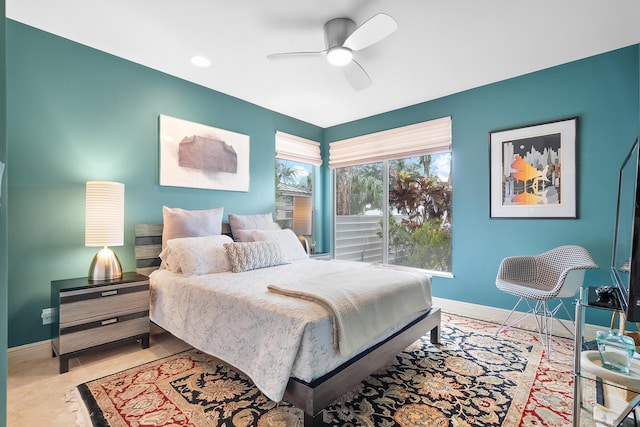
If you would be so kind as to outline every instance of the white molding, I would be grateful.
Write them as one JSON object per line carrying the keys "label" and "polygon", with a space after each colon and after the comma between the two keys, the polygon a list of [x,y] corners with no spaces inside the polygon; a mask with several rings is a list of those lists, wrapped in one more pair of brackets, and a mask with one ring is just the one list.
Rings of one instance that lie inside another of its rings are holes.
{"label": "white molding", "polygon": [[[500,324],[504,321],[509,314],[510,310],[446,299],[433,297],[433,305],[441,308],[444,312],[492,322]],[[591,324],[584,324],[583,335],[586,340],[591,340],[595,339],[596,331],[601,330],[607,330],[608,328]],[[528,317],[519,324],[519,327],[529,330],[537,330],[537,326],[533,317]],[[560,324],[553,328],[553,334],[564,337],[573,338]],[[570,331],[574,332],[574,324],[570,320],[558,319],[557,322],[562,322]],[[525,313],[519,312],[515,312],[513,318],[516,319]],[[572,307],[567,307],[570,311]]]}
{"label": "white molding", "polygon": [[12,365],[20,362],[36,360],[43,360],[52,357],[52,353],[51,340],[46,340],[28,344],[22,346],[12,347],[8,349],[8,363],[9,367]]}

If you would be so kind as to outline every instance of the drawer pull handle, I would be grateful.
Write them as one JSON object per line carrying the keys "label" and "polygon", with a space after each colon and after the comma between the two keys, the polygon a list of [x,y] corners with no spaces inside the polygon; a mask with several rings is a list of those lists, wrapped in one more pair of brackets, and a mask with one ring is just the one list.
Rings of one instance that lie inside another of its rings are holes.
{"label": "drawer pull handle", "polygon": [[115,323],[117,323],[118,319],[116,318],[112,318],[114,319],[110,319],[101,321],[101,325],[103,326]]}
{"label": "drawer pull handle", "polygon": [[111,290],[113,291],[108,291],[102,292],[101,296],[104,297],[110,296],[117,295],[118,291],[116,290]]}

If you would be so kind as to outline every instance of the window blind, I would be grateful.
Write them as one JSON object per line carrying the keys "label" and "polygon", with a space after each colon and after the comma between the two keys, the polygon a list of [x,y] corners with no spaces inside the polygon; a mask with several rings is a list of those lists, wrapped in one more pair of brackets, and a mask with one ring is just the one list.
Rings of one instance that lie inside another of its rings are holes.
{"label": "window blind", "polygon": [[320,143],[315,141],[289,134],[280,131],[276,131],[276,158],[311,164],[318,166],[322,164],[322,160],[320,150]]}
{"label": "window blind", "polygon": [[333,142],[329,146],[329,168],[336,168],[390,160],[435,154],[450,151],[451,147],[451,116],[397,128]]}

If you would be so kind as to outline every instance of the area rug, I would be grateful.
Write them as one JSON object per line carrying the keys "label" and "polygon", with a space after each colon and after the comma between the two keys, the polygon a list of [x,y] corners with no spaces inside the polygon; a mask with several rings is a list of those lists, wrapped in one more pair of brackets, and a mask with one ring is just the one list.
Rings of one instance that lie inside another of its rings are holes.
{"label": "area rug", "polygon": [[[513,328],[496,336],[496,324],[444,313],[440,345],[433,346],[426,335],[397,356],[394,363],[370,376],[323,411],[323,421],[330,426],[406,427],[429,426],[441,427],[494,426],[569,426],[571,421],[573,385],[572,367],[572,340],[554,338],[551,359],[547,358],[535,333]],[[87,425],[116,427],[127,426],[190,426],[197,427],[220,426],[269,426],[290,427],[303,425],[301,411],[287,404],[270,401],[244,375],[216,359],[193,349],[80,385],[75,390],[90,417]]]}

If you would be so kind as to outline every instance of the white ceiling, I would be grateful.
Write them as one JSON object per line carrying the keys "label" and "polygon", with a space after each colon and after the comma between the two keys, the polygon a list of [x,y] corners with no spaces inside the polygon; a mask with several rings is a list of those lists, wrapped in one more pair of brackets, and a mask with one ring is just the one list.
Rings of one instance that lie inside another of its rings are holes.
{"label": "white ceiling", "polygon": [[[6,0],[6,17],[57,35],[322,127],[327,127],[437,98],[472,88],[627,46],[640,42],[640,0],[456,0],[246,0],[242,1],[216,0]],[[390,15],[398,22],[399,29],[383,41],[356,53],[356,58],[373,79],[373,85],[361,92],[354,91],[343,78],[341,71],[327,64],[323,58],[270,61],[265,56],[272,52],[324,50],[323,24],[334,17],[349,17],[359,24],[381,11]],[[197,68],[190,63],[190,57],[197,54],[209,57],[213,64],[207,68]]]}

